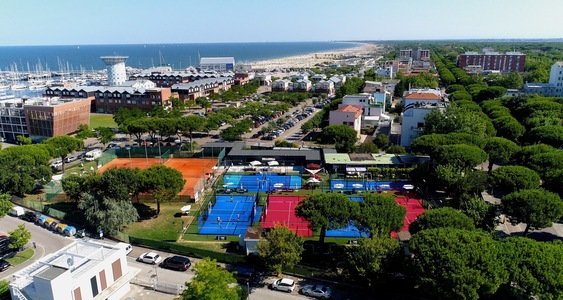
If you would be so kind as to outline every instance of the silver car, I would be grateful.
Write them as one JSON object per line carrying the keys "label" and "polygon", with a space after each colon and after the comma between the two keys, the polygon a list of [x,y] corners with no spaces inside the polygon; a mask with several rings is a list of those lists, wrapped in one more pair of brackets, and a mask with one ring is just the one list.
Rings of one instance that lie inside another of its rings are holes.
{"label": "silver car", "polygon": [[295,288],[295,284],[294,280],[287,278],[281,278],[272,283],[272,288],[273,290],[284,291],[291,293]]}
{"label": "silver car", "polygon": [[301,291],[304,295],[322,299],[329,299],[331,296],[331,290],[329,287],[318,284],[316,285],[306,285]]}

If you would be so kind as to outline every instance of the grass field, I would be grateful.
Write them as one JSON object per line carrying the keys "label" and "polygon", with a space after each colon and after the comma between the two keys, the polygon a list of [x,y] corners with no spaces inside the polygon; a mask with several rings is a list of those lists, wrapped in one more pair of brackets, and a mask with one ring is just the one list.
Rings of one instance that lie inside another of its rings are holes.
{"label": "grass field", "polygon": [[27,249],[21,252],[18,252],[15,256],[11,258],[7,258],[6,261],[8,261],[12,266],[16,266],[30,259],[34,254],[34,250],[30,248]]}
{"label": "grass field", "polygon": [[[140,220],[128,226],[124,231],[127,234],[137,237],[150,239],[175,242],[179,236],[183,220],[185,227],[192,220],[193,216],[182,216],[179,209],[186,204],[182,202],[173,202],[169,203],[161,203],[161,210],[159,215],[155,217],[150,217],[150,214],[145,214],[139,210]],[[149,210],[156,210],[156,203],[144,203],[143,205]]]}
{"label": "grass field", "polygon": [[93,128],[101,127],[105,127],[114,128],[118,127],[114,120],[112,115],[104,114],[91,114],[90,117],[90,128],[95,129]]}

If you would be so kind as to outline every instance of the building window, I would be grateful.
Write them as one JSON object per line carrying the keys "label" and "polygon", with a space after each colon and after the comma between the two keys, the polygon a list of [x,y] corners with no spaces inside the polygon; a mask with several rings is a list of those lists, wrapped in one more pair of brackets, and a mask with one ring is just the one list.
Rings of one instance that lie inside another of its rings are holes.
{"label": "building window", "polygon": [[91,283],[91,285],[93,297],[97,296],[99,293],[97,282],[97,279],[95,275],[94,277],[92,277],[90,281]]}

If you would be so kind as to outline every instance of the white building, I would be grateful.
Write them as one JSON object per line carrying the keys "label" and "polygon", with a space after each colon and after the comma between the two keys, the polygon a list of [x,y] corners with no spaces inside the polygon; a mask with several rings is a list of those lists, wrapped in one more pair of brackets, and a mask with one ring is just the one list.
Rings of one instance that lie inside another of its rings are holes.
{"label": "white building", "polygon": [[274,81],[273,80],[271,87],[272,85],[272,91],[288,91],[292,85],[292,83],[290,80],[284,79],[278,79]]}
{"label": "white building", "polygon": [[555,95],[553,96],[559,97],[563,97],[563,62],[559,61],[554,63],[551,68],[550,74],[550,78],[549,83],[555,87]]}
{"label": "white building", "polygon": [[428,104],[435,104],[442,101],[442,95],[440,90],[436,89],[431,89],[427,88],[425,89],[412,89],[404,93],[402,102],[404,106],[415,103]]}
{"label": "white building", "polygon": [[235,62],[234,57],[202,57],[200,60],[200,69],[203,71],[233,71],[235,68]]}
{"label": "white building", "polygon": [[354,95],[345,95],[342,100],[342,105],[351,105],[362,108],[362,124],[367,127],[370,125],[377,126],[387,123],[393,118],[385,114],[385,105],[388,97],[390,100],[390,93],[383,91],[384,92],[369,93],[365,93]]}
{"label": "white building", "polygon": [[101,58],[107,66],[108,84],[111,86],[118,86],[124,83],[127,79],[126,73],[125,62],[128,58],[127,56],[103,56]]}
{"label": "white building", "polygon": [[393,67],[383,67],[385,68],[380,67],[376,67],[375,70],[375,74],[376,72],[377,76],[384,77],[393,78],[394,74],[393,71]]}
{"label": "white building", "polygon": [[348,105],[340,104],[338,110],[330,111],[329,116],[329,125],[346,125],[354,129],[359,135],[361,128],[361,123],[362,109],[358,107],[352,105]]}
{"label": "white building", "polygon": [[72,243],[58,251],[44,257],[18,272],[14,274],[10,289],[12,300],[52,300],[65,299],[80,300],[101,299],[118,300],[130,291],[129,281],[141,270],[128,266],[125,249],[99,242],[79,240]]}
{"label": "white building", "polygon": [[433,104],[429,103],[415,102],[406,105],[403,111],[402,117],[401,138],[401,146],[408,147],[410,146],[413,140],[419,136],[424,132],[425,116],[429,114],[433,109],[438,109],[442,111],[446,109],[446,102],[440,102]]}
{"label": "white building", "polygon": [[320,80],[320,81],[314,84],[314,91],[317,93],[325,93],[329,95],[333,95],[335,91],[334,84],[334,82],[329,80]]}

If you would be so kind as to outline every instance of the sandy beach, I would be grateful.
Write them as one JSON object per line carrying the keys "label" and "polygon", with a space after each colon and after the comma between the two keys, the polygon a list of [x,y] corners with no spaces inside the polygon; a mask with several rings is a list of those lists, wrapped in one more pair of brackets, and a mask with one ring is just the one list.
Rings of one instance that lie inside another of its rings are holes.
{"label": "sandy beach", "polygon": [[259,69],[269,71],[276,69],[291,68],[308,68],[313,67],[317,64],[328,64],[340,61],[346,57],[353,56],[359,56],[372,53],[381,48],[381,45],[364,43],[356,47],[345,49],[312,53],[287,57],[266,60],[251,62],[249,63],[253,69]]}

